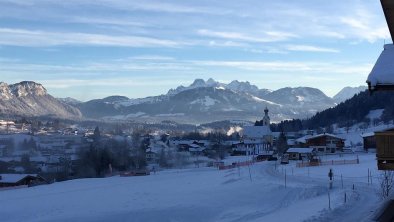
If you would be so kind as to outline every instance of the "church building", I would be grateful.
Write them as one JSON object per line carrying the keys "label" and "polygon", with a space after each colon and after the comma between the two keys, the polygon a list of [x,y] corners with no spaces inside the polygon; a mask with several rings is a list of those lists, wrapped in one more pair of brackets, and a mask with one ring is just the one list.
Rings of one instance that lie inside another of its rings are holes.
{"label": "church building", "polygon": [[273,148],[273,137],[272,133],[270,129],[270,118],[268,114],[269,110],[265,107],[264,112],[265,114],[262,120],[263,123],[262,126],[245,126],[242,131],[242,135],[240,143],[236,147],[233,153],[240,155],[272,155],[273,151],[272,146]]}

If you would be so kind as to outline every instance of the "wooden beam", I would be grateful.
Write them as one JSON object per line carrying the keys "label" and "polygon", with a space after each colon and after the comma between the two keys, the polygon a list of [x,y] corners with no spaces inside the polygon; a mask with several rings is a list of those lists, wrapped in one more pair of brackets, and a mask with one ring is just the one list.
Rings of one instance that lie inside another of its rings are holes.
{"label": "wooden beam", "polygon": [[381,0],[381,3],[385,16],[390,32],[392,40],[393,42],[394,36],[394,1],[392,0]]}
{"label": "wooden beam", "polygon": [[383,84],[377,84],[376,86],[372,87],[370,83],[368,81],[368,88],[371,94],[375,91],[394,91],[394,84],[391,85],[387,84],[381,85]]}

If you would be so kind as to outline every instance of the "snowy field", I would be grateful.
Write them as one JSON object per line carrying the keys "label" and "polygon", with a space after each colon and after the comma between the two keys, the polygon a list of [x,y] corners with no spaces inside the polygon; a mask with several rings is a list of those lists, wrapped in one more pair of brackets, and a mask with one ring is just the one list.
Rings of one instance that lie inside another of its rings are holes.
{"label": "snowy field", "polygon": [[[200,168],[177,170],[169,170],[158,172],[149,176],[137,177],[116,177],[97,179],[81,179],[22,189],[0,191],[0,209],[1,221],[112,221],[159,221],[163,222],[188,221],[338,221],[369,221],[374,218],[375,213],[381,202],[377,194],[378,176],[374,154],[359,154],[360,164],[299,168],[295,167],[295,162],[285,166],[269,162],[257,163],[251,166],[220,171],[214,168]],[[330,192],[331,210],[328,201],[328,172],[331,167],[334,173],[333,188]],[[328,156],[323,159],[356,159],[356,154],[341,156]],[[368,184],[368,168],[373,173],[372,185]],[[345,192],[347,197],[346,204],[344,200]],[[342,187],[341,174],[343,179],[343,189]]]}

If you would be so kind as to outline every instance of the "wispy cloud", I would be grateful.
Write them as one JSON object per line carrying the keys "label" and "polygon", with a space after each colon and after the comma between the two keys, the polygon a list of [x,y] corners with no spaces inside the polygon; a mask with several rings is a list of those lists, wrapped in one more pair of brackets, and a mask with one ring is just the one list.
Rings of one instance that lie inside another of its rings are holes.
{"label": "wispy cloud", "polygon": [[78,16],[74,17],[68,18],[66,22],[75,23],[89,24],[96,25],[108,25],[127,26],[146,27],[150,25],[148,24],[137,21],[133,21],[133,18],[122,17],[122,18],[102,17],[85,17]]}
{"label": "wispy cloud", "polygon": [[[276,1],[258,0],[239,1],[235,0],[221,1],[199,0],[182,1],[178,0],[146,0],[142,1],[118,0],[70,0],[64,1],[42,0],[0,0],[0,59],[0,75],[3,81],[12,81],[17,78],[21,79],[52,80],[44,83],[56,88],[78,86],[81,91],[89,78],[96,84],[136,84],[139,76],[154,76],[158,78],[147,79],[146,83],[172,82],[174,88],[179,83],[178,79],[191,82],[193,78],[210,76],[231,79],[240,79],[261,81],[261,87],[271,87],[267,83],[275,83],[277,87],[298,84],[322,85],[327,84],[327,88],[339,87],[334,80],[343,84],[353,84],[355,79],[362,84],[381,50],[380,42],[390,37],[381,7],[378,1],[349,0],[345,1],[302,0],[294,1],[280,0]],[[155,87],[142,87],[132,93],[147,94]],[[347,82],[342,79],[351,75]],[[72,80],[62,85],[63,80]],[[108,86],[109,90],[118,88]]]}
{"label": "wispy cloud", "polygon": [[242,70],[247,70],[265,72],[273,72],[271,71],[280,72],[299,73],[297,72],[310,73],[322,73],[327,74],[332,73],[355,74],[363,74],[365,75],[370,72],[373,64],[354,64],[334,62],[304,62],[300,61],[296,62],[282,61],[273,61],[269,62],[259,61],[193,61],[193,63],[198,64],[203,66],[220,67],[227,67],[234,68]]}
{"label": "wispy cloud", "polygon": [[288,45],[286,48],[287,50],[292,51],[310,52],[324,52],[335,53],[339,53],[340,51],[341,50],[335,49],[322,47],[307,45]]}
{"label": "wispy cloud", "polygon": [[41,47],[64,45],[85,45],[108,46],[138,47],[178,47],[186,43],[177,42],[169,40],[137,36],[120,36],[84,33],[64,32],[54,32],[40,31],[21,29],[0,28],[0,45],[26,46]]}
{"label": "wispy cloud", "polygon": [[261,36],[253,36],[247,35],[243,33],[237,32],[229,32],[217,31],[202,29],[201,29],[197,31],[197,33],[202,36],[218,38],[236,40],[250,42],[258,42],[262,43],[269,42],[273,42],[286,40],[290,38],[294,38],[297,37],[295,34],[283,32],[274,32],[274,31],[262,33]]}

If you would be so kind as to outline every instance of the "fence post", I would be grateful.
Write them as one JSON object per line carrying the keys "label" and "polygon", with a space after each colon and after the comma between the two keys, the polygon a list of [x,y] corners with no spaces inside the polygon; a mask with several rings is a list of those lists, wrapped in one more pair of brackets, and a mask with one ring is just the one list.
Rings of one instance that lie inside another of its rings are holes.
{"label": "fence post", "polygon": [[343,181],[343,177],[341,173],[341,178],[342,190],[344,188]]}
{"label": "fence post", "polygon": [[368,170],[368,177],[367,175],[368,181],[368,186],[370,184],[370,180],[369,177],[370,173],[369,172],[369,167]]}
{"label": "fence post", "polygon": [[249,174],[250,178],[251,183],[252,182],[252,178],[251,174],[250,165],[248,165]]}
{"label": "fence post", "polygon": [[287,177],[286,168],[285,171],[285,188],[287,188]]}

